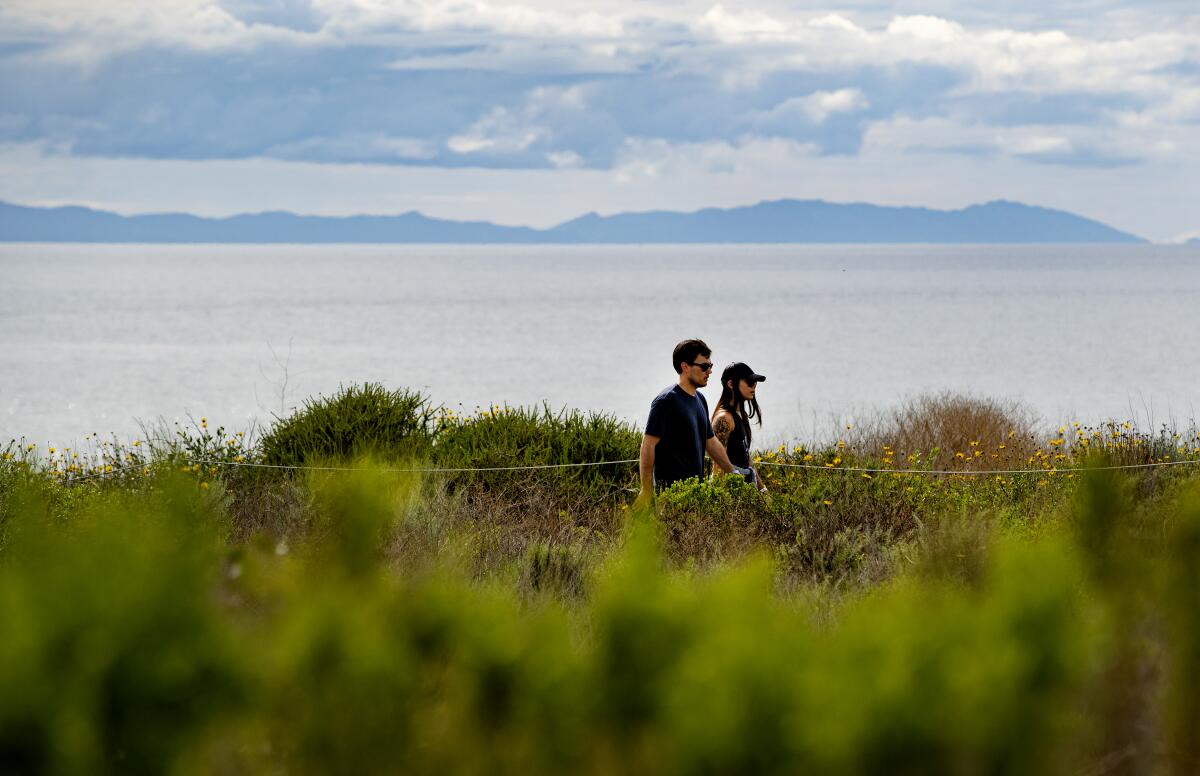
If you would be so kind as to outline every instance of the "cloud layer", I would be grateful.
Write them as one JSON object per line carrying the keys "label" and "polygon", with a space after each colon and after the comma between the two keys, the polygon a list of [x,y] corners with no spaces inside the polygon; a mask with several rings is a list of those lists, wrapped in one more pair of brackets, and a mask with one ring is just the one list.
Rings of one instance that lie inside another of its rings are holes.
{"label": "cloud layer", "polygon": [[0,6],[0,143],[78,158],[177,160],[252,160],[506,170],[604,170],[621,179],[662,173],[680,153],[714,173],[757,164],[762,148],[784,148],[799,158],[935,157],[1046,165],[1067,176],[1072,170],[1200,163],[1200,25],[1191,0],[1065,0],[1050,9],[1028,0],[1005,4],[1004,18],[983,2],[844,2],[835,10],[796,11],[793,3],[638,2],[601,5],[567,1],[345,0],[10,0]]}

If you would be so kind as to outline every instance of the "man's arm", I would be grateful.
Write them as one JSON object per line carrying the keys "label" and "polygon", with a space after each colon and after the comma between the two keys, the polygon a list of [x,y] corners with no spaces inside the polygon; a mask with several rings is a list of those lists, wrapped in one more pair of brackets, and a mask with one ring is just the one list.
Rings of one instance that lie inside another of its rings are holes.
{"label": "man's arm", "polygon": [[653,474],[655,455],[655,448],[659,441],[659,437],[646,434],[642,440],[639,459],[639,469],[641,485],[641,490],[635,503],[635,507],[647,506],[653,496]]}
{"label": "man's arm", "polygon": [[726,449],[717,438],[718,437],[714,436],[708,438],[705,443],[705,447],[708,454],[714,462],[723,472],[728,473],[734,472],[735,468],[729,459]]}
{"label": "man's arm", "polygon": [[748,474],[753,473],[760,492],[766,493],[766,489],[759,479],[756,471],[752,468],[742,469],[735,467],[729,459],[724,445],[715,436],[706,440],[706,450],[716,465],[726,473],[731,473],[736,471],[740,474]]}

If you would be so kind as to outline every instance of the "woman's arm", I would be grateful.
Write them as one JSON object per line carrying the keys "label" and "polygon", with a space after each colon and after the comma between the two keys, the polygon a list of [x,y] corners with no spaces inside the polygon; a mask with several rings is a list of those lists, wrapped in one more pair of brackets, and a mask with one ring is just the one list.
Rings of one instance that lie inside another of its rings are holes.
{"label": "woman's arm", "polygon": [[732,418],[727,410],[721,409],[714,415],[712,424],[714,433],[716,437],[723,447],[727,447],[729,437],[734,427]]}

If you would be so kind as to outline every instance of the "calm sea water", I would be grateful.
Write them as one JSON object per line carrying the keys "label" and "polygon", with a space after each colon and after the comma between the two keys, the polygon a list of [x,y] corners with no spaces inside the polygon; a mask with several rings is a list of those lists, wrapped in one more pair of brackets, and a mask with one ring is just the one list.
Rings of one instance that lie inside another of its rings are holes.
{"label": "calm sea water", "polygon": [[674,246],[670,247],[194,246],[0,246],[0,437],[68,445],[91,432],[136,437],[140,420],[199,418],[240,430],[342,384],[369,380],[427,390],[439,404],[540,403],[608,411],[641,424],[651,398],[674,379],[669,355],[676,340],[697,335],[711,344],[717,364],[743,359],[769,378],[759,389],[766,422],[760,441],[807,437],[922,392],[950,390],[1021,400],[1049,422],[1114,418],[1188,421],[1200,404],[1200,248],[1066,246]]}

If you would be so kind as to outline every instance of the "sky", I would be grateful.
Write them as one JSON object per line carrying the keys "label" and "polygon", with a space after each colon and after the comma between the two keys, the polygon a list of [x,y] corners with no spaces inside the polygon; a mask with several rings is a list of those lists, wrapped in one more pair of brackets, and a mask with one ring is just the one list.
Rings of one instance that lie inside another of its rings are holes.
{"label": "sky", "polygon": [[1002,198],[1065,209],[1163,243],[1200,235],[1200,7],[1195,0],[967,0],[810,2],[654,0],[479,2],[448,0],[0,0],[0,200],[31,205],[83,204],[124,213],[183,211],[214,216],[271,210],[333,215],[418,211],[439,217],[545,227],[588,212],[725,207],[782,198],[955,208]]}

